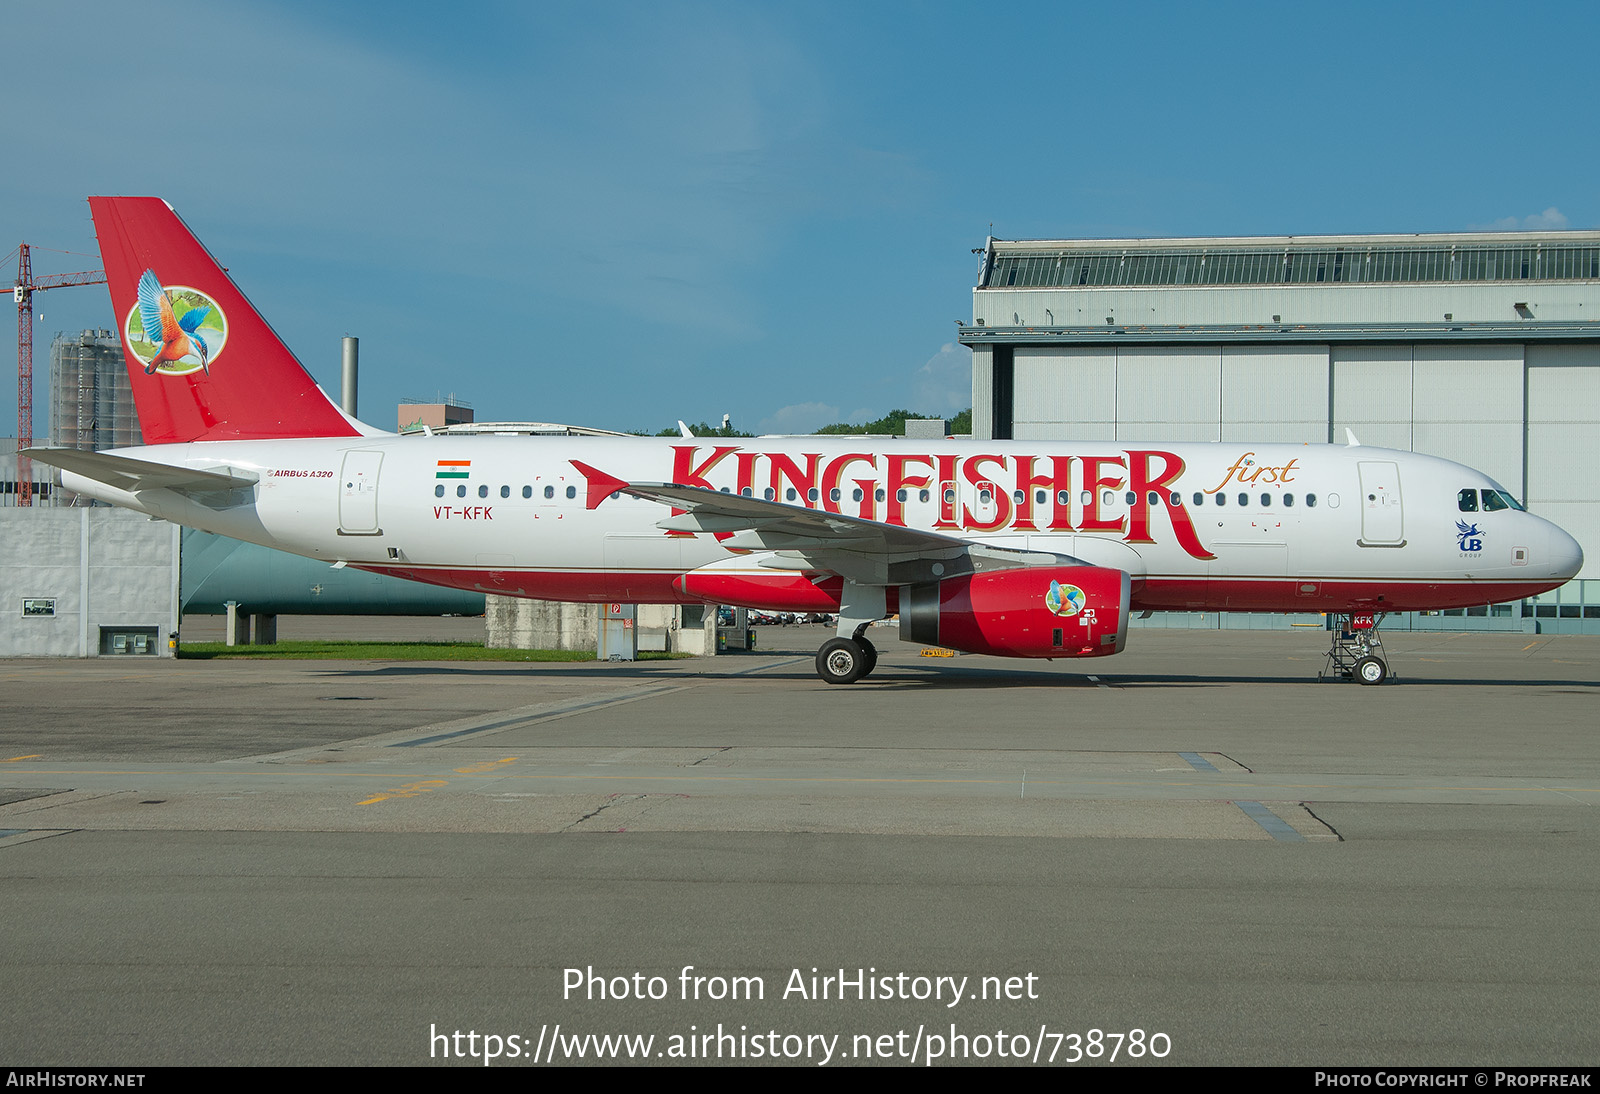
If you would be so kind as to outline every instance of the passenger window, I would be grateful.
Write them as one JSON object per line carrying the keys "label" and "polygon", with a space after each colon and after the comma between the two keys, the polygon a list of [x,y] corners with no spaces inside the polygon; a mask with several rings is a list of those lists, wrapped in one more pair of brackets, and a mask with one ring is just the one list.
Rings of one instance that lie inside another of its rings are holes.
{"label": "passenger window", "polygon": [[1019,505],[1023,504],[1025,500],[1025,492],[1021,490],[1014,491],[1013,498],[1014,502]]}
{"label": "passenger window", "polygon": [[1249,503],[1248,493],[1240,492],[1238,495],[1238,504],[1242,507],[1248,507]]}
{"label": "passenger window", "polygon": [[1261,496],[1261,506],[1270,508],[1271,504],[1271,495],[1267,493],[1263,493]]}
{"label": "passenger window", "polygon": [[979,491],[979,499],[981,504],[989,504],[993,499],[992,492],[986,488]]}
{"label": "passenger window", "polygon": [[903,488],[896,491],[897,502],[903,503],[907,501],[908,497],[908,491]]}
{"label": "passenger window", "polygon": [[837,502],[841,500],[841,492],[839,488],[832,488],[830,491],[830,501]]}
{"label": "passenger window", "polygon": [[1035,499],[1035,503],[1039,505],[1043,505],[1047,503],[1048,497],[1047,491],[1041,489],[1041,490],[1036,491]]}
{"label": "passenger window", "polygon": [[1057,492],[1056,503],[1061,506],[1068,506],[1070,503],[1070,495],[1068,491],[1062,490]]}
{"label": "passenger window", "polygon": [[773,488],[769,487],[764,489],[764,500],[771,501],[775,500],[775,492]]}
{"label": "passenger window", "polygon": [[488,498],[488,485],[480,485],[478,492],[478,496],[481,498]]}
{"label": "passenger window", "polygon": [[817,488],[809,488],[807,495],[808,501],[815,502],[819,500],[819,492]]}
{"label": "passenger window", "polygon": [[874,494],[875,500],[880,503],[886,500],[886,491],[882,488],[877,488]]}
{"label": "passenger window", "polygon": [[955,492],[953,488],[947,488],[944,489],[942,497],[945,503],[953,503],[955,499]]}
{"label": "passenger window", "polygon": [[1201,492],[1195,492],[1193,495],[1193,504],[1196,506],[1201,506],[1204,502],[1204,494]]}
{"label": "passenger window", "polygon": [[725,486],[719,489],[721,493],[727,494],[731,494],[731,488]]}
{"label": "passenger window", "polygon": [[436,497],[444,497],[445,489],[442,484],[436,485],[435,494]]}
{"label": "passenger window", "polygon": [[1181,495],[1175,491],[1170,493],[1169,498],[1169,502],[1172,507],[1177,507],[1181,506]]}
{"label": "passenger window", "polygon": [[1468,488],[1458,492],[1458,511],[1470,513],[1478,511],[1478,495],[1476,489]]}
{"label": "passenger window", "polygon": [[1222,506],[1226,504],[1226,496],[1224,493],[1220,492],[1215,495],[1215,501],[1218,506]]}
{"label": "passenger window", "polygon": [[532,497],[532,487],[526,484],[522,489],[522,498],[527,499]]}
{"label": "passenger window", "polygon": [[544,489],[544,497],[547,499],[553,499],[555,495],[554,485],[547,485]]}
{"label": "passenger window", "polygon": [[509,485],[502,485],[500,492],[500,496],[504,499],[510,497],[510,489]]}
{"label": "passenger window", "polygon": [[864,493],[859,487],[852,490],[852,501],[860,503],[864,498]]}
{"label": "passenger window", "polygon": [[923,489],[919,491],[919,501],[923,503],[929,502],[932,493],[927,489]]}
{"label": "passenger window", "polygon": [[466,485],[458,485],[457,490],[457,496],[463,498],[466,496],[467,490]]}
{"label": "passenger window", "polygon": [[1086,507],[1092,502],[1092,493],[1086,490],[1081,492],[1080,504]]}
{"label": "passenger window", "polygon": [[1305,497],[1305,504],[1307,508],[1314,508],[1317,504],[1317,495],[1313,493],[1308,493]]}
{"label": "passenger window", "polygon": [[1294,504],[1294,494],[1290,493],[1286,493],[1283,497],[1283,503],[1285,507],[1292,507]]}
{"label": "passenger window", "polygon": [[574,499],[576,496],[576,487],[572,485],[567,486],[565,493],[568,499]]}
{"label": "passenger window", "polygon": [[753,497],[753,489],[750,487],[743,487],[740,492],[741,496],[748,498]]}
{"label": "passenger window", "polygon": [[798,498],[798,494],[794,488],[791,487],[786,489],[785,493],[785,497],[788,502],[795,502]]}
{"label": "passenger window", "polygon": [[1102,504],[1106,506],[1113,505],[1115,496],[1114,492],[1108,489],[1103,491]]}
{"label": "passenger window", "polygon": [[1136,504],[1137,497],[1136,493],[1131,491],[1125,492],[1125,504],[1131,507]]}

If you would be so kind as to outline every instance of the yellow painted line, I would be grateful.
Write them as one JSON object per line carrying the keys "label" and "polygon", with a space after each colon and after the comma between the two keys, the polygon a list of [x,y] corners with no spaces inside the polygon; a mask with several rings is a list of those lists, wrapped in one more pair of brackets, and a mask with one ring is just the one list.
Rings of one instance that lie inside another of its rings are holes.
{"label": "yellow painted line", "polygon": [[432,779],[410,783],[398,788],[382,793],[357,803],[361,805],[371,804],[397,798],[411,798],[449,784],[447,780],[439,779]]}
{"label": "yellow painted line", "polygon": [[477,774],[486,773],[497,769],[506,764],[514,763],[517,757],[508,757],[495,761],[487,761],[471,766],[454,768],[455,772],[461,774]]}
{"label": "yellow painted line", "polygon": [[[1030,783],[1053,786],[1080,785],[1097,787],[1176,788],[1205,788],[1219,792],[1235,789],[1259,791],[1264,786],[1285,790],[1314,790],[1336,792],[1358,791],[1423,793],[1535,791],[1561,793],[1600,793],[1600,786],[1432,786],[1400,787],[1365,784],[1287,783],[1267,780],[1252,782],[1211,780],[1039,779],[1030,775]],[[506,773],[508,779],[555,781],[598,781],[624,779],[661,782],[737,782],[872,785],[1015,785],[1013,777],[977,778],[802,777],[794,776],[641,774],[621,776],[614,773],[574,774]],[[392,797],[413,797],[448,784],[448,780],[434,779],[407,784],[360,802],[365,805]],[[198,775],[216,779],[218,772],[92,772],[86,774],[169,775]],[[333,777],[393,779],[394,772],[343,772]],[[281,776],[292,773],[279,770],[267,772],[231,772],[227,774]],[[331,774],[325,769],[293,773],[326,779]],[[36,774],[82,775],[86,772],[40,771]]]}
{"label": "yellow painted line", "polygon": [[1541,643],[1535,641],[1522,648],[1522,653],[1528,650]]}
{"label": "yellow painted line", "polygon": [[0,762],[10,763],[27,760],[42,758],[42,754],[27,755],[12,757]]}

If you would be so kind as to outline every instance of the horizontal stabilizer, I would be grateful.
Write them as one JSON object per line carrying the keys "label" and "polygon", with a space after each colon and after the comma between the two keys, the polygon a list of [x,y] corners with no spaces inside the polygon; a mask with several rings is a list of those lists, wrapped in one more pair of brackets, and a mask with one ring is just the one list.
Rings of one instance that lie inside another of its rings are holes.
{"label": "horizontal stabilizer", "polygon": [[103,453],[60,448],[30,448],[23,453],[34,460],[66,470],[122,491],[133,492],[146,489],[167,489],[190,496],[206,495],[251,488],[259,479],[254,472],[222,467],[200,470]]}

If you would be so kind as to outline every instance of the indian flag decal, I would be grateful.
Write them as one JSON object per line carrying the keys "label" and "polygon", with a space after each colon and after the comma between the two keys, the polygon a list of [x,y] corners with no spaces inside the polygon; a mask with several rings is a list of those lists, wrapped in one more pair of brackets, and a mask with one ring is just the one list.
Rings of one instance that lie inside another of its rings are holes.
{"label": "indian flag decal", "polygon": [[436,479],[468,479],[470,474],[470,460],[438,460],[437,465]]}

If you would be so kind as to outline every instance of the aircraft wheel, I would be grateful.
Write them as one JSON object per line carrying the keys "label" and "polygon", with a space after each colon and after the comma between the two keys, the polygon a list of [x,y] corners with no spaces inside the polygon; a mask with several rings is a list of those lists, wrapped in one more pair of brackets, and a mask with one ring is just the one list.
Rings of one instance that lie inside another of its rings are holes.
{"label": "aircraft wheel", "polygon": [[846,684],[854,682],[866,673],[868,658],[862,644],[854,640],[837,637],[828,641],[819,649],[816,659],[817,673],[826,682],[832,684]]}
{"label": "aircraft wheel", "polygon": [[1382,658],[1375,656],[1368,656],[1359,660],[1354,667],[1354,677],[1360,684],[1370,686],[1382,684],[1388,675],[1387,665]]}
{"label": "aircraft wheel", "polygon": [[864,657],[864,668],[859,676],[864,677],[869,675],[875,670],[878,659],[878,652],[873,644],[865,638],[855,639],[863,649]]}

